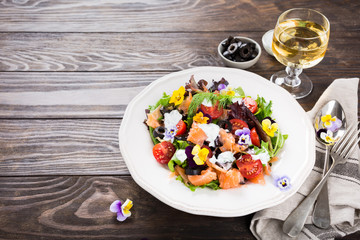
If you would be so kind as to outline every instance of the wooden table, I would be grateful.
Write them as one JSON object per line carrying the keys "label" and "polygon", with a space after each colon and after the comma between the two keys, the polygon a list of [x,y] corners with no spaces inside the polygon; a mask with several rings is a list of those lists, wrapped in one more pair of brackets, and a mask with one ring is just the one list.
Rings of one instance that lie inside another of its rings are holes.
{"label": "wooden table", "polygon": [[[216,49],[218,43],[230,35],[240,35],[250,37],[261,43],[261,37],[268,30],[273,28],[280,13],[292,7],[309,7],[322,11],[331,21],[330,43],[325,57],[320,64],[306,71],[315,84],[312,94],[299,102],[305,110],[309,110],[329,84],[338,77],[360,77],[360,22],[359,18],[360,4],[356,1],[315,1],[311,0],[283,1],[244,0],[240,1],[177,1],[154,0],[124,1],[106,0],[102,1],[48,0],[15,1],[5,0],[0,3],[0,198],[0,239],[204,239],[254,239],[248,228],[252,215],[234,218],[221,218],[191,215],[174,209],[164,204],[143,190],[134,182],[127,169],[118,147],[118,130],[126,106],[137,93],[151,82],[168,73],[198,66],[223,66]],[[123,223],[119,223],[108,209],[113,200],[128,198],[134,201],[132,216]],[[267,78],[284,67],[264,51],[259,62],[248,70]],[[343,239],[360,239],[359,232]]]}

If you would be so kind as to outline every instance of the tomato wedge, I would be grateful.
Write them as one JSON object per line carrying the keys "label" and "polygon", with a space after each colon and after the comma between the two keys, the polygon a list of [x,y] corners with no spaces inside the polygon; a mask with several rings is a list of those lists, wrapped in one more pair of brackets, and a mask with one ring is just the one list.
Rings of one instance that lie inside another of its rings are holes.
{"label": "tomato wedge", "polygon": [[247,108],[253,113],[254,113],[257,111],[258,105],[257,107],[257,102],[253,99],[250,97],[245,97],[243,100],[244,103]]}
{"label": "tomato wedge", "polygon": [[250,137],[252,144],[258,147],[262,146],[260,144],[260,140],[255,128],[255,127],[251,129],[250,133]]}
{"label": "tomato wedge", "polygon": [[232,119],[228,122],[230,122],[232,126],[232,131],[231,131],[234,135],[235,133],[235,131],[239,129],[248,128],[249,128],[247,123],[245,121],[238,119]]}
{"label": "tomato wedge", "polygon": [[158,162],[162,164],[166,164],[170,161],[176,150],[175,146],[170,142],[166,141],[163,141],[163,142],[156,144],[153,148],[153,154],[155,158]]}
{"label": "tomato wedge", "polygon": [[185,122],[181,120],[180,120],[176,126],[177,127],[177,131],[176,136],[182,135],[182,134],[186,133],[186,131],[187,127]]}
{"label": "tomato wedge", "polygon": [[250,179],[254,178],[263,172],[263,168],[262,164],[260,160],[253,160],[249,154],[242,156],[238,161],[237,159],[236,164],[239,169],[239,170],[243,177]]}
{"label": "tomato wedge", "polygon": [[208,114],[212,119],[216,119],[220,117],[223,113],[223,109],[221,107],[219,110],[219,101],[217,101],[215,105],[215,106],[208,107],[202,104],[201,105],[201,110],[204,114]]}

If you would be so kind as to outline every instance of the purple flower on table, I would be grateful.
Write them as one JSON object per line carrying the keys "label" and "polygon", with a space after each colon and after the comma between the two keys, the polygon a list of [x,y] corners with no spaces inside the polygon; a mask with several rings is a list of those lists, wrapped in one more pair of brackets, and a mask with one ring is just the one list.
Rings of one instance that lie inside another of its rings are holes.
{"label": "purple flower on table", "polygon": [[176,126],[172,126],[174,127],[170,127],[165,129],[164,138],[162,138],[166,141],[170,141],[173,142],[175,136],[178,130]]}
{"label": "purple flower on table", "polygon": [[124,221],[129,217],[131,216],[131,212],[129,211],[132,207],[133,206],[133,202],[131,200],[127,199],[124,203],[123,205],[120,200],[115,200],[110,206],[110,211],[116,213],[117,213],[117,220],[122,222],[123,221]]}
{"label": "purple flower on table", "polygon": [[281,176],[283,177],[279,177],[275,179],[275,186],[279,188],[282,191],[286,191],[290,189],[291,188],[290,179],[290,178],[286,176]]}
{"label": "purple flower on table", "polygon": [[241,145],[250,145],[252,144],[250,136],[250,129],[245,127],[246,128],[236,130],[235,133],[235,135],[239,136],[238,144]]}

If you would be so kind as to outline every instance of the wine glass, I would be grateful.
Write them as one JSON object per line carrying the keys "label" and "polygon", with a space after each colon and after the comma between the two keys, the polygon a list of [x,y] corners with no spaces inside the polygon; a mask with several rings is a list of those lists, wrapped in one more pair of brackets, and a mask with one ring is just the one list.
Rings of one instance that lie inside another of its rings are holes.
{"label": "wine glass", "polygon": [[288,90],[294,98],[299,99],[309,95],[313,87],[312,81],[302,72],[303,69],[312,67],[319,63],[324,57],[328,44],[330,28],[330,24],[327,18],[319,12],[311,9],[301,8],[294,8],[283,12],[279,17],[274,32],[272,44],[272,48],[274,55],[279,62],[286,66],[286,69],[273,74],[270,80]]}

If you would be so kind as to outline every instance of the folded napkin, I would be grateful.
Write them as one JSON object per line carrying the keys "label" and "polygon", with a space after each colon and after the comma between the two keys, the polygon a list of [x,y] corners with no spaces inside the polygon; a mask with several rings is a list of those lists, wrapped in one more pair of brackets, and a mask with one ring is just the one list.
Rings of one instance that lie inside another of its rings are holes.
{"label": "folded napkin", "polygon": [[[329,239],[340,238],[360,230],[360,177],[358,163],[359,162],[360,150],[358,149],[348,160],[346,164],[336,166],[334,170],[330,175],[328,182],[329,199],[331,220],[331,225],[329,229],[321,229],[312,224],[311,218],[312,210],[308,217],[305,226],[300,234],[296,239]],[[283,233],[282,228],[284,220],[313,189],[321,179],[323,170],[323,166],[325,147],[317,142],[316,149],[316,162],[309,176],[296,194],[291,197],[282,204],[257,212],[254,216],[251,222],[250,229],[256,238],[267,240],[294,239]],[[343,108],[349,125],[358,121],[358,95],[357,97],[359,78],[353,78],[351,79],[337,79],[329,86],[312,109],[307,113],[313,123],[314,118],[319,109],[330,100],[335,99],[339,101]]]}

